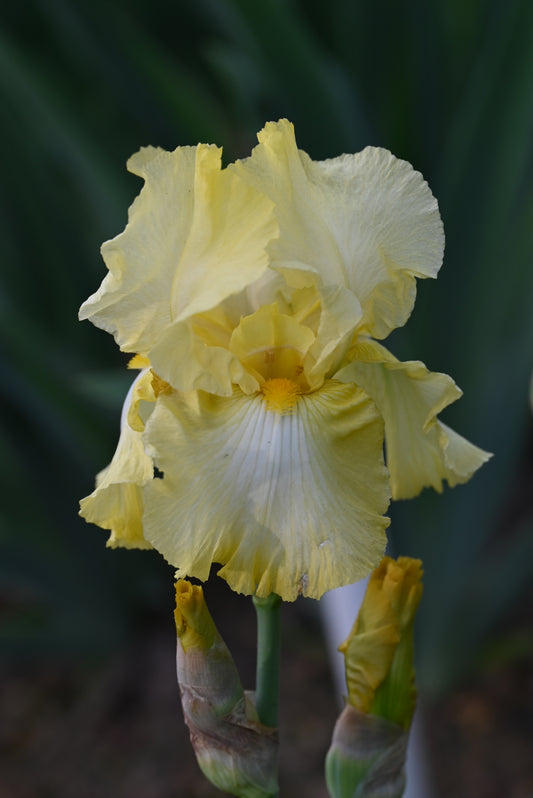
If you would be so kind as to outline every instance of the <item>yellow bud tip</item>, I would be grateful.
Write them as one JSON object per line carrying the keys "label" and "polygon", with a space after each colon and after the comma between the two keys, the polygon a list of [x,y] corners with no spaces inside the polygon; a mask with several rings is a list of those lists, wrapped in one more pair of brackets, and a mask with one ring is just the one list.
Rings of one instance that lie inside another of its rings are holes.
{"label": "yellow bud tip", "polygon": [[186,580],[180,580],[175,584],[176,594],[176,607],[174,613],[177,635],[184,650],[191,648],[200,648],[207,649],[213,644],[216,634],[216,629],[205,602],[201,586],[192,584]]}
{"label": "yellow bud tip", "polygon": [[414,708],[415,698],[413,660],[413,625],[416,612],[422,593],[422,561],[404,557],[395,560],[385,556],[377,569],[371,574],[365,595],[351,633],[339,649],[345,656],[345,661],[349,703],[360,712],[373,712],[408,729]]}
{"label": "yellow bud tip", "polygon": [[302,392],[301,388],[295,381],[285,378],[273,378],[265,381],[262,386],[261,390],[267,409],[283,414],[291,411],[295,406]]}
{"label": "yellow bud tip", "polygon": [[421,561],[408,557],[400,557],[396,560],[386,556],[372,575],[371,578],[387,597],[391,606],[398,617],[400,625],[403,629],[413,620],[422,595],[422,582],[423,570]]}

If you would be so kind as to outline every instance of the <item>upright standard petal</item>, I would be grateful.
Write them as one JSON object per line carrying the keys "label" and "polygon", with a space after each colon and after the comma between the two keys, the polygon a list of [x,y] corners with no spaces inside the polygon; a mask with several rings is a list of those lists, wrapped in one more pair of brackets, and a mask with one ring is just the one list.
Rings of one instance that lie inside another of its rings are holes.
{"label": "upright standard petal", "polygon": [[415,277],[435,277],[442,262],[444,239],[437,203],[425,181],[407,162],[398,159],[386,150],[369,147],[359,153],[316,162],[296,146],[293,127],[287,120],[269,124],[258,134],[259,144],[249,158],[229,167],[275,201],[281,236],[269,248],[275,268],[280,269],[293,286],[344,286],[352,291],[361,305],[363,317],[359,328],[377,338],[384,338],[393,329],[404,324],[411,312],[416,294]]}
{"label": "upright standard petal", "polygon": [[80,514],[85,520],[111,532],[107,545],[112,548],[116,547],[150,549],[152,545],[144,538],[142,517],[144,510],[143,486],[153,478],[154,470],[152,460],[145,452],[142,436],[144,424],[139,415],[139,406],[142,401],[154,401],[155,397],[151,388],[152,376],[150,370],[146,368],[137,378],[132,385],[124,403],[119,442],[112,461],[97,477],[95,491],[80,502]]}
{"label": "upright standard petal", "polygon": [[[80,311],[80,318],[90,318],[95,324],[112,333],[123,350],[149,354],[171,324],[205,311],[259,279],[269,266],[265,246],[277,233],[272,201],[233,174],[220,168],[221,150],[213,146],[180,147],[172,153],[148,148],[130,159],[127,168],[145,179],[145,186],[130,209],[129,222],[123,233],[103,245],[102,251],[109,273],[96,293],[85,302]],[[168,379],[165,369],[158,369],[162,376]]]}
{"label": "upright standard petal", "polygon": [[437,415],[447,406],[458,399],[463,394],[451,378],[445,374],[429,372],[420,361],[399,362],[381,346],[367,342],[356,350],[359,357],[365,356],[369,362],[355,361],[335,374],[335,379],[356,383],[374,400],[385,422],[385,445],[393,499],[413,498],[425,487],[432,487],[438,492],[442,492],[442,484],[445,479],[451,487],[466,482],[479,467],[492,456],[470,443],[438,420]]}
{"label": "upright standard petal", "polygon": [[199,392],[160,396],[145,431],[146,447],[164,476],[146,486],[145,536],[178,570],[178,576],[189,575],[205,580],[213,563],[224,564],[219,573],[237,592],[267,596],[273,591],[286,600],[294,600],[299,594],[319,598],[326,590],[362,578],[380,558],[385,548],[388,519],[383,517],[389,501],[388,477],[382,455],[382,422],[372,401],[355,387],[328,381],[319,392],[300,396],[290,412],[278,413],[258,394],[248,397],[238,391],[228,399]]}

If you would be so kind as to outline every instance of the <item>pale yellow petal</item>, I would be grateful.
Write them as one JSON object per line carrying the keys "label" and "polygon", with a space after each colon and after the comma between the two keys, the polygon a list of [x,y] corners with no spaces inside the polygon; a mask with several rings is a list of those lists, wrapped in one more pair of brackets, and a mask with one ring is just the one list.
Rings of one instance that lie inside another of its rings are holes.
{"label": "pale yellow petal", "polygon": [[230,166],[242,177],[275,201],[281,236],[269,247],[274,267],[282,270],[289,282],[296,287],[342,285],[354,293],[363,310],[362,328],[377,338],[383,338],[394,328],[405,323],[412,309],[416,292],[415,277],[435,277],[442,262],[444,239],[437,203],[422,176],[406,162],[398,159],[383,149],[369,147],[357,154],[316,162],[297,148],[292,125],[286,120],[268,124],[258,135],[259,143],[251,157]]}
{"label": "pale yellow petal", "polygon": [[469,480],[472,475],[481,465],[489,460],[492,455],[482,450],[468,441],[442,422],[437,422],[439,442],[447,469],[447,481],[452,488],[457,484],[462,484]]}
{"label": "pale yellow petal", "polygon": [[320,391],[300,397],[292,413],[281,414],[267,409],[261,395],[245,396],[240,391],[228,399],[199,392],[160,397],[145,430],[146,445],[163,477],[145,486],[145,536],[184,575],[207,579],[212,562],[223,564],[220,574],[235,591],[263,596],[275,591],[285,600],[293,600],[300,594],[318,598],[327,590],[362,578],[379,560],[385,548],[387,519],[382,516],[388,505],[388,477],[382,455],[382,423],[373,403],[356,387],[328,381]]}
{"label": "pale yellow petal", "polygon": [[85,302],[80,311],[80,318],[89,318],[97,325],[114,334],[122,349],[148,354],[172,322],[182,320],[213,307],[232,294],[238,292],[259,278],[269,268],[265,246],[277,233],[272,202],[233,174],[221,169],[221,149],[201,144],[196,147],[182,147],[172,152],[151,149],[142,151],[128,162],[129,169],[145,179],[145,186],[130,209],[128,225],[122,234],[103,245],[102,251],[109,273],[96,293]]}
{"label": "pale yellow petal", "polygon": [[289,315],[279,313],[277,304],[262,307],[255,313],[243,318],[232,334],[229,347],[246,369],[255,376],[259,383],[272,378],[284,377],[299,383],[303,373],[303,361],[315,338],[312,330]]}
{"label": "pale yellow petal", "polygon": [[[133,383],[124,404],[119,442],[111,463],[97,476],[96,487],[92,494],[80,501],[80,514],[85,520],[111,532],[107,545],[111,547],[119,547],[149,549],[152,545],[144,538],[142,519],[144,509],[143,486],[153,478],[153,466],[151,458],[146,455],[142,439],[142,425],[139,406],[145,402],[150,395],[151,372],[146,369]],[[129,416],[135,418],[141,430],[132,428],[128,421]],[[149,415],[144,411],[145,418]]]}
{"label": "pale yellow petal", "polygon": [[[301,356],[306,384],[312,389],[319,388],[327,377],[336,371],[346,355],[347,350],[352,341],[354,328],[361,317],[361,308],[354,294],[342,286],[325,286],[319,293],[315,287],[278,291],[274,305],[279,308],[279,312],[293,319],[293,328],[284,330],[287,345],[298,350]],[[258,312],[249,318],[260,319],[263,312],[271,313],[260,308]],[[313,332],[313,339],[308,334],[301,336],[301,329]],[[299,333],[295,323],[299,325]]]}
{"label": "pale yellow petal", "polygon": [[205,176],[202,171],[197,170],[195,185],[195,200],[193,217],[186,247],[180,260],[172,288],[172,308],[173,318],[178,321],[215,307],[227,297],[238,293],[264,276],[270,263],[265,249],[269,241],[278,235],[278,226],[275,220],[273,202],[228,170],[208,172]]}
{"label": "pale yellow petal", "polygon": [[221,346],[208,345],[196,334],[192,321],[176,322],[162,334],[150,354],[154,370],[178,390],[184,392],[195,390],[201,390],[222,396],[231,396],[234,385],[239,385],[246,393],[258,390],[259,384],[255,377],[248,372],[232,352]]}
{"label": "pale yellow petal", "polygon": [[[129,210],[127,227],[122,233],[102,246],[102,254],[109,272],[98,290],[80,308],[80,319],[89,318],[95,324],[113,334],[124,351],[148,352],[157,336],[171,321],[170,293],[180,256],[186,244],[192,220],[197,152],[197,147],[180,147],[172,153],[153,148],[145,148],[128,160],[128,169],[145,180],[145,185]],[[200,152],[215,165],[220,159],[220,151],[215,147],[209,148],[200,144]]]}
{"label": "pale yellow petal", "polygon": [[[129,427],[136,432],[143,433],[146,421],[153,409],[153,404],[156,398],[156,393],[154,389],[154,385],[159,385],[161,381],[151,368],[144,368],[133,383],[124,402],[121,417],[121,431]],[[162,390],[160,386],[157,392],[158,393]]]}
{"label": "pale yellow petal", "polygon": [[351,291],[341,285],[337,286],[324,286],[321,290],[321,309],[320,322],[315,342],[309,351],[308,358],[304,365],[306,379],[311,387],[318,387],[327,376],[331,376],[339,367],[345,355],[353,337],[353,332],[362,316],[361,307],[357,298]]}
{"label": "pale yellow petal", "polygon": [[490,455],[467,441],[437,420],[437,414],[463,394],[451,378],[445,374],[429,372],[420,361],[398,362],[389,354],[386,362],[380,362],[372,356],[372,344],[368,341],[365,346],[369,353],[369,362],[353,362],[335,375],[336,379],[357,384],[375,401],[385,421],[385,439],[387,463],[391,478],[392,498],[399,499],[415,497],[424,487],[432,487],[440,493],[445,479],[451,487],[466,482],[479,467],[489,459]]}

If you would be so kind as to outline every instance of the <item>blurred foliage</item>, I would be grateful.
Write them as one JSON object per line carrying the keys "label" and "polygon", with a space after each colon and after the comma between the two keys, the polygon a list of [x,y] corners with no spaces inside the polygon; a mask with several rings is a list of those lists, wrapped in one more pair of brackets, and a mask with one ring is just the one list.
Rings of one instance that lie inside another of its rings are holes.
{"label": "blurred foliage", "polygon": [[399,357],[422,359],[431,368],[452,374],[466,393],[443,419],[496,456],[467,486],[394,506],[391,539],[396,551],[424,558],[426,574],[420,633],[421,682],[428,689],[443,689],[471,668],[488,638],[525,593],[533,555],[531,415],[527,400],[533,348],[533,102],[533,5],[527,0],[438,0],[431,5],[419,0],[184,0],[177,2],[130,0],[25,0],[4,7],[0,47],[2,162],[1,224],[3,264],[0,287],[3,422],[2,499],[0,522],[0,625],[2,650],[21,655],[38,649],[96,652],[125,638],[136,620],[171,602],[169,570],[155,554],[106,551],[103,534],[77,520],[77,499],[91,491],[95,472],[109,461],[116,441],[120,407],[129,379],[111,337],[75,320],[78,306],[98,285],[105,271],[98,254],[99,243],[123,229],[127,208],[141,185],[122,165],[144,143],[168,147],[205,141],[223,144],[226,160],[247,154],[265,121],[285,116],[295,123],[299,145],[317,159],[355,151],[370,143],[387,147],[422,171],[439,200],[448,238],[445,265],[437,282],[420,284],[417,307],[406,329],[396,332],[391,347]]}

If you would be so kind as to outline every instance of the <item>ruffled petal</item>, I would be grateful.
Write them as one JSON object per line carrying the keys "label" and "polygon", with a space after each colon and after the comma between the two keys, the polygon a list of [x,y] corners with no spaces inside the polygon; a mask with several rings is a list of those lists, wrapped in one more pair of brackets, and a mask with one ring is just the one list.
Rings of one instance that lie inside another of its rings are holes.
{"label": "ruffled petal", "polygon": [[142,150],[129,160],[128,169],[145,179],[145,186],[129,210],[129,222],[123,233],[103,245],[102,253],[109,271],[99,290],[82,305],[79,318],[89,318],[98,326],[112,333],[123,350],[148,354],[169,325],[211,308],[261,277],[269,265],[265,247],[278,230],[271,201],[235,175],[220,168],[221,149],[201,144],[196,147],[181,147],[171,153],[153,148]]}
{"label": "ruffled petal", "polygon": [[269,123],[258,135],[259,143],[250,157],[229,167],[275,201],[281,236],[268,247],[275,267],[282,271],[292,286],[344,286],[352,291],[361,305],[363,316],[360,328],[377,338],[383,338],[393,329],[404,324],[411,312],[416,294],[415,277],[435,277],[442,262],[444,239],[437,203],[425,181],[407,162],[397,159],[385,149],[368,147],[359,153],[318,162],[313,161],[296,146],[293,127],[287,120]]}
{"label": "ruffled petal", "polygon": [[328,381],[320,391],[299,397],[293,412],[283,414],[267,409],[261,395],[246,396],[239,391],[229,398],[210,396],[202,392],[161,396],[144,432],[147,449],[164,476],[145,487],[145,536],[178,570],[178,574],[207,579],[212,562],[225,566],[218,573],[238,592],[266,596],[274,591],[285,600],[294,600],[299,594],[319,598],[325,591],[364,577],[385,551],[387,518],[383,517],[389,502],[388,476],[382,454],[383,426],[373,402],[355,387]]}
{"label": "ruffled petal", "polygon": [[[368,362],[354,362],[334,375],[339,381],[356,383],[374,400],[384,419],[386,452],[393,499],[413,498],[425,487],[432,487],[442,493],[444,479],[452,487],[467,481],[479,467],[489,459],[490,455],[467,441],[437,419],[438,413],[461,396],[462,392],[450,377],[444,374],[430,372],[420,361],[398,362],[380,345],[367,342],[357,350],[360,357],[367,352]],[[379,363],[383,353],[387,354],[387,359]]]}
{"label": "ruffled petal", "polygon": [[[142,439],[143,423],[140,416],[147,417],[146,407],[141,411],[140,405],[148,401],[153,403],[155,399],[151,386],[152,374],[147,368],[139,376],[132,385],[124,403],[119,443],[111,463],[97,475],[96,488],[91,495],[80,501],[80,515],[86,520],[112,532],[106,545],[113,548],[118,547],[145,549],[151,549],[151,545],[144,537],[142,519],[144,509],[143,486],[153,478],[154,469],[151,458],[146,455]],[[134,421],[132,427],[128,419]]]}
{"label": "ruffled petal", "polygon": [[443,452],[445,462],[447,469],[447,479],[450,487],[467,482],[479,467],[491,458],[492,454],[484,451],[471,443],[442,422],[437,422],[439,445]]}

